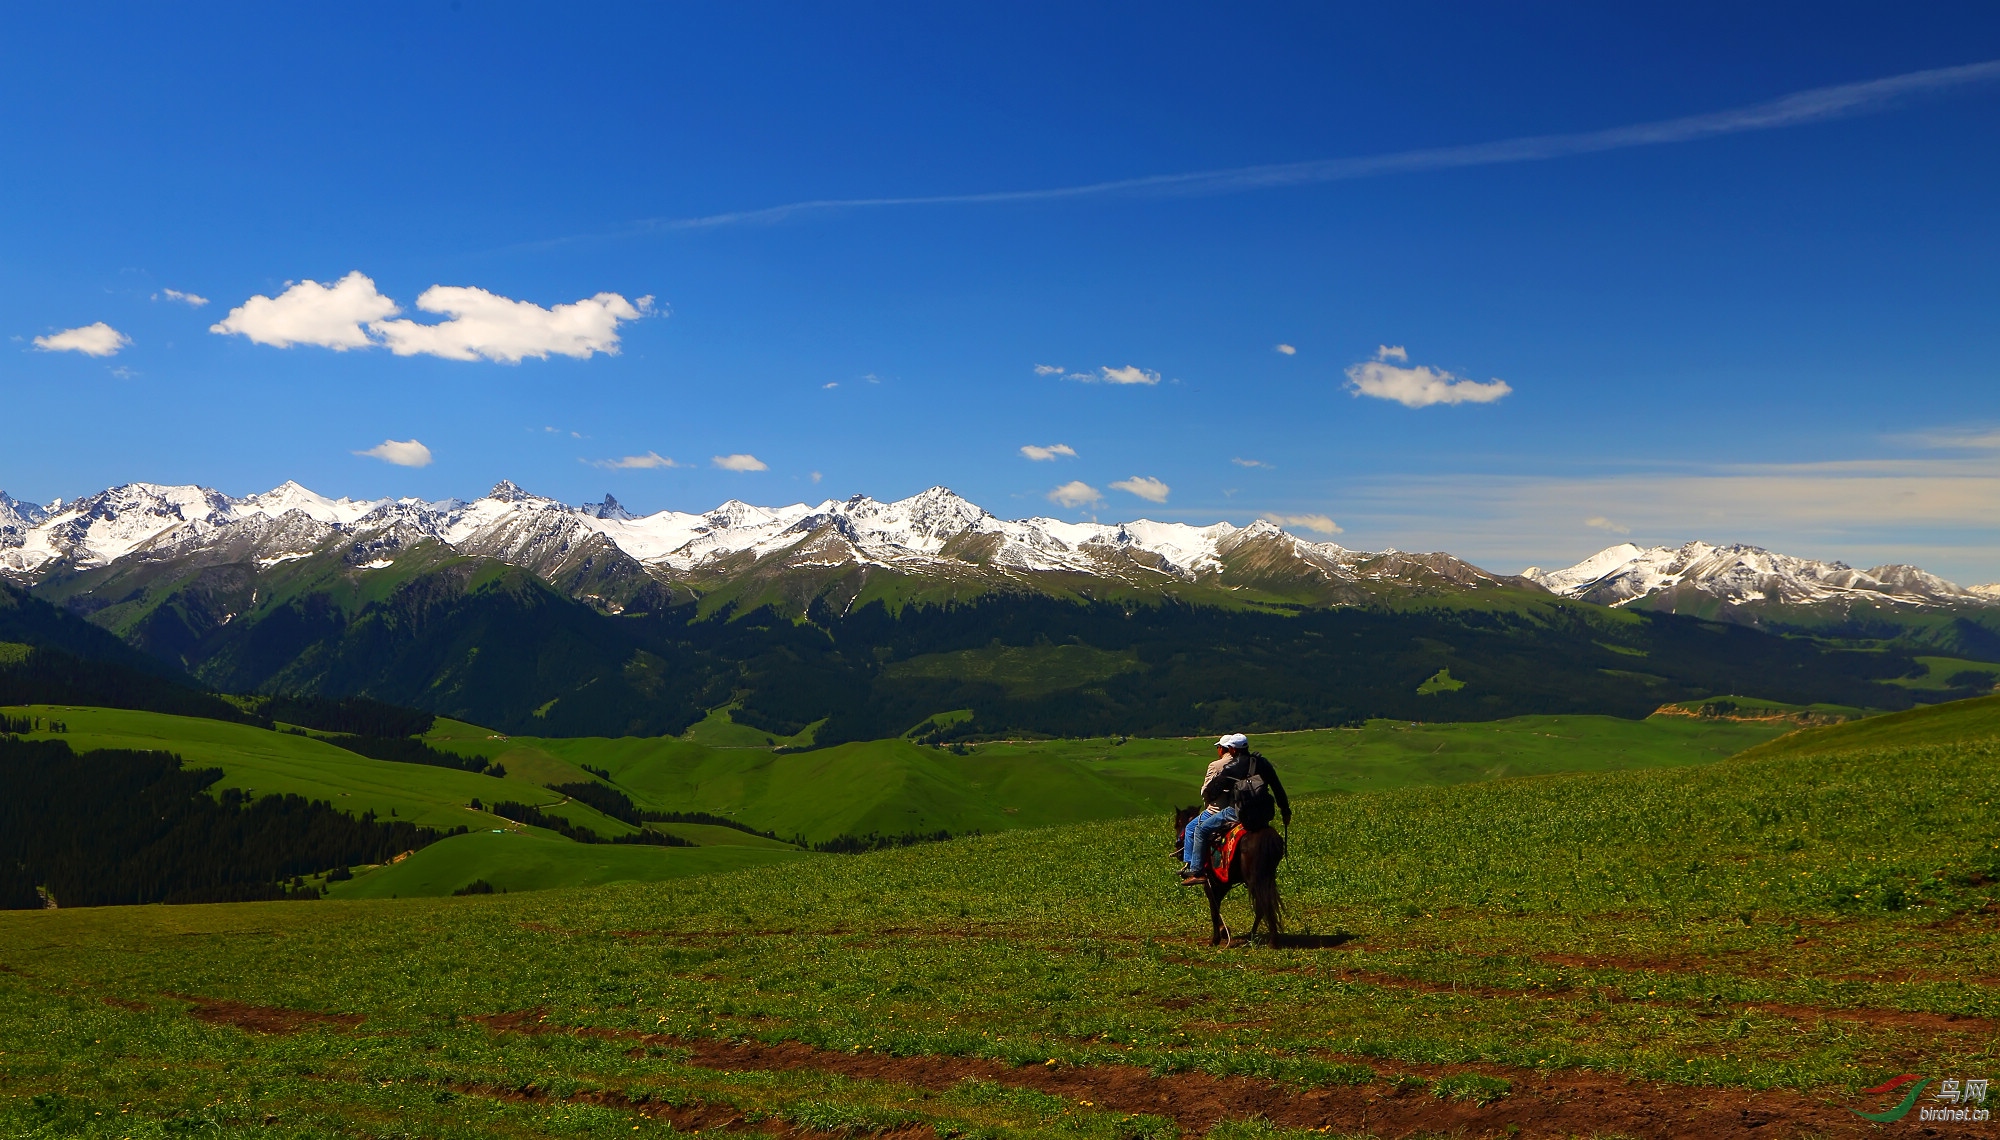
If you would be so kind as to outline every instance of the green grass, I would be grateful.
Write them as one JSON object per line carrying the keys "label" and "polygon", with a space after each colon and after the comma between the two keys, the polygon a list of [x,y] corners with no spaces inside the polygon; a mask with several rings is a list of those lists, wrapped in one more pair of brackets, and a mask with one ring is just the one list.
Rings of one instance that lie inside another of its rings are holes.
{"label": "green grass", "polygon": [[704,718],[688,728],[682,735],[683,739],[715,748],[809,747],[824,718],[789,736],[773,733],[736,723],[731,716],[734,704],[711,709]]}
{"label": "green grass", "polygon": [[[358,815],[371,810],[382,816],[436,828],[496,826],[496,817],[467,807],[474,797],[488,804],[507,798],[530,804],[553,805],[563,797],[511,774],[504,780],[454,769],[373,760],[317,740],[228,722],[137,711],[56,706],[18,706],[5,709],[10,715],[52,717],[67,723],[67,734],[37,733],[34,738],[65,740],[73,750],[112,749],[164,750],[179,754],[189,767],[215,767],[225,772],[216,789],[243,788],[256,795],[291,794],[323,800]],[[567,816],[600,820],[608,835],[630,829],[577,804],[561,809]]]}
{"label": "green grass", "polygon": [[806,856],[794,849],[761,849],[740,845],[693,848],[668,848],[639,845],[579,844],[538,828],[500,831],[484,830],[441,840],[395,864],[370,870],[349,881],[330,884],[330,894],[336,898],[380,899],[446,895],[479,879],[509,893],[625,882],[649,883],[743,869]]}
{"label": "green grass", "polygon": [[[1565,772],[1622,770],[1710,763],[1790,731],[1792,724],[1739,722],[1656,716],[1640,722],[1600,716],[1531,716],[1486,722],[1434,724],[1376,720],[1360,728],[1261,734],[1252,738],[1253,747],[1270,757],[1292,794],[1326,791],[1358,792],[1453,784]],[[1025,755],[1080,761],[1107,778],[1146,791],[1157,806],[1192,803],[1194,787],[1214,753],[1211,737],[1187,739],[1104,739],[976,745],[973,754],[993,759]]]}
{"label": "green grass", "polygon": [[920,655],[889,664],[882,673],[893,680],[924,679],[986,682],[1004,687],[1014,699],[1031,699],[1098,682],[1143,668],[1135,653],[1108,651],[1081,644],[1010,646],[996,644],[989,647]]}
{"label": "green grass", "polygon": [[[486,731],[442,721],[429,738],[433,744],[499,760],[513,773],[517,764],[609,771],[615,784],[643,808],[710,812],[788,837],[801,833],[814,842],[845,834],[951,831],[955,834],[1058,825],[1160,812],[1195,800],[1195,787],[1214,752],[1209,738],[1002,742],[971,746],[965,756],[900,740],[863,742],[803,753],[711,748],[675,738],[492,738]],[[1291,792],[1356,791],[1457,783],[1569,771],[1601,771],[1713,762],[1791,729],[1791,724],[1656,717],[1645,721],[1581,716],[1516,718],[1465,725],[1375,721],[1362,728],[1259,735],[1254,745],[1271,757]]]}
{"label": "green grass", "polygon": [[1759,746],[1747,754],[1753,756],[1784,756],[1868,749],[1896,748],[2000,739],[2000,694],[1937,704],[1849,723],[1806,729]]}
{"label": "green grass", "polygon": [[0,642],[0,664],[16,664],[26,660],[34,647],[25,644],[10,642]]}
{"label": "green grass", "polygon": [[[856,1133],[928,1123],[942,1135],[1152,1138],[1176,1133],[1150,1109],[1031,1088],[1041,1072],[1104,1065],[1246,1077],[1368,1101],[1427,1086],[1427,1101],[1528,1112],[1542,1080],[1576,1072],[1635,1082],[1666,1106],[1741,1089],[1799,1090],[1840,1110],[1858,1090],[1899,1072],[1987,1074],[2000,1058],[1989,1019],[2000,1018],[2000,948],[1987,917],[2000,903],[2000,838],[1993,782],[2000,741],[1740,757],[1667,767],[1303,797],[1281,879],[1294,929],[1328,937],[1315,949],[1209,951],[1200,900],[1173,885],[1166,821],[1153,815],[856,856],[807,858],[700,879],[478,897],[0,913],[0,1133],[31,1136],[666,1135],[644,1106]],[[310,1025],[297,1034],[248,1032],[190,1017],[192,998],[366,1017],[358,1026]],[[793,1071],[765,1072],[699,1050],[729,1040],[802,1043],[828,1051]],[[918,1088],[895,1077],[898,1055],[991,1061],[990,1077]],[[495,1032],[472,1018],[521,1011],[534,1034]],[[1280,1134],[1246,1110],[1216,1137]],[[837,1059],[883,1057],[878,1076],[841,1076]]]}
{"label": "green grass", "polygon": [[1439,692],[1455,692],[1465,687],[1465,682],[1452,677],[1448,668],[1443,668],[1419,685],[1416,691],[1421,695],[1432,695]]}
{"label": "green grass", "polygon": [[1985,685],[1990,686],[2000,679],[2000,664],[1960,658],[1936,656],[1919,656],[1914,659],[1926,668],[1926,672],[1920,677],[1896,679],[1893,683],[1911,689],[1931,691],[1949,690],[1953,687],[1949,682],[1953,676],[1968,672],[1985,675]]}

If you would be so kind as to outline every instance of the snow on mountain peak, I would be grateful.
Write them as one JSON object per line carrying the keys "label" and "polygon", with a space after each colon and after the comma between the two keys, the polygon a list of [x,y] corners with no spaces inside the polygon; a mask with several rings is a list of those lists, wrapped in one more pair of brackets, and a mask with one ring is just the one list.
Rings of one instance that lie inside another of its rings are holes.
{"label": "snow on mountain peak", "polygon": [[1533,579],[1558,595],[1619,606],[1665,591],[1690,590],[1736,604],[1759,602],[1806,604],[1829,601],[1872,600],[1906,605],[1971,600],[1974,595],[1941,578],[1911,566],[1891,565],[1864,572],[1842,563],[1799,558],[1744,544],[1717,545],[1693,540],[1678,547],[1641,548],[1629,542],[1610,547],[1568,568],[1532,574]]}

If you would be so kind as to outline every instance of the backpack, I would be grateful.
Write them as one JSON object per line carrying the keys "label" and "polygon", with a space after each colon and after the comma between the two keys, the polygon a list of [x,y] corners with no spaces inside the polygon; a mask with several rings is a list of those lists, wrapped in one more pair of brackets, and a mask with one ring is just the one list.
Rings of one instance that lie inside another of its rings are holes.
{"label": "backpack", "polygon": [[1266,780],[1257,771],[1256,761],[1263,758],[1253,753],[1248,759],[1248,773],[1235,779],[1230,802],[1237,810],[1239,821],[1252,830],[1268,826],[1275,813],[1275,799]]}

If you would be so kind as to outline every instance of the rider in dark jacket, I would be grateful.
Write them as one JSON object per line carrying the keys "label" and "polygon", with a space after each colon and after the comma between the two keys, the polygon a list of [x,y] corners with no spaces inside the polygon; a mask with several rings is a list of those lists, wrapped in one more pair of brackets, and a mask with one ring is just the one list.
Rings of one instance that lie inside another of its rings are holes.
{"label": "rider in dark jacket", "polygon": [[1183,885],[1193,885],[1204,881],[1203,861],[1211,839],[1239,820],[1252,830],[1270,825],[1274,807],[1289,825],[1291,810],[1287,793],[1268,759],[1250,751],[1247,736],[1237,733],[1225,735],[1217,741],[1218,759],[1207,768],[1201,790],[1204,809],[1185,827]]}

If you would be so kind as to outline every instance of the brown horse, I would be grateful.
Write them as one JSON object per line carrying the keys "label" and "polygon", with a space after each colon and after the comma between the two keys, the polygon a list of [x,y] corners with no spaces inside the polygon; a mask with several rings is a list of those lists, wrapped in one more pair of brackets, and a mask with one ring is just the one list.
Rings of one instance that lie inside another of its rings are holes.
{"label": "brown horse", "polygon": [[[1267,825],[1246,833],[1239,841],[1228,867],[1228,882],[1219,880],[1211,869],[1203,868],[1204,887],[1210,906],[1212,926],[1212,945],[1224,945],[1233,941],[1233,936],[1224,923],[1221,914],[1221,905],[1225,896],[1238,884],[1247,884],[1253,907],[1253,924],[1248,935],[1254,940],[1260,927],[1265,929],[1271,942],[1276,945],[1281,936],[1281,906],[1276,879],[1277,868],[1285,853],[1285,840],[1276,830]],[[1180,808],[1176,814],[1177,838],[1175,850],[1177,854],[1183,849],[1186,829],[1200,808]]]}

